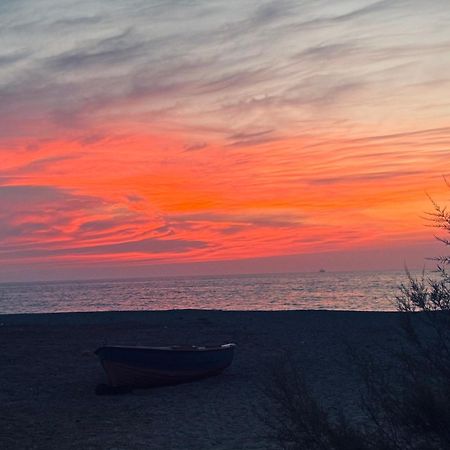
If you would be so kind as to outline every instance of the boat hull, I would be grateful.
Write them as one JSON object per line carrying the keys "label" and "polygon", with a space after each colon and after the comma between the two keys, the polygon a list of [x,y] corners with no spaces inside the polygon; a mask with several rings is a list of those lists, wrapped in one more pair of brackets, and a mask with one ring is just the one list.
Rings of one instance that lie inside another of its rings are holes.
{"label": "boat hull", "polygon": [[98,348],[96,352],[108,377],[109,383],[112,387],[129,386],[141,388],[176,384],[195,380],[219,374],[231,364],[234,354],[234,344],[227,344],[219,347],[193,347],[185,348],[167,347],[163,348],[147,347],[121,347],[109,346]]}

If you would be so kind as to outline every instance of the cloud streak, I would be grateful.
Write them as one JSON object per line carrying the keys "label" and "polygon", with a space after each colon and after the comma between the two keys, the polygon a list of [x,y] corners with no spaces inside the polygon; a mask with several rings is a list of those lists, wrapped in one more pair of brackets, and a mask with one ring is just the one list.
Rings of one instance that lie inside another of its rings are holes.
{"label": "cloud streak", "polygon": [[[245,18],[234,9],[221,2],[209,9],[196,2],[164,8],[157,4],[135,2],[126,12],[117,6],[105,14],[102,2],[97,2],[90,17],[85,11],[86,4],[81,3],[71,17],[61,17],[61,10],[49,0],[48,7],[27,22],[25,11],[10,4],[11,21],[17,24],[6,33],[14,51],[7,58],[25,59],[27,71],[13,67],[0,92],[3,108],[2,115],[12,121],[16,112],[30,111],[27,127],[37,123],[68,125],[83,117],[85,126],[96,126],[118,106],[136,119],[148,113],[176,105],[177,115],[170,118],[179,127],[192,126],[200,122],[217,122],[227,129],[226,99],[232,97],[243,113],[251,116],[246,128],[262,129],[274,115],[277,128],[288,128],[293,124],[288,109],[298,108],[299,117],[308,120],[315,112],[303,107],[333,102],[337,110],[329,115],[328,124],[342,116],[352,119],[361,108],[347,108],[349,101],[362,100],[377,93],[381,85],[401,83],[406,84],[412,73],[416,81],[432,81],[433,68],[419,77],[414,67],[418,57],[436,67],[445,63],[430,59],[436,51],[448,49],[450,38],[435,33],[427,44],[415,37],[403,43],[401,37],[393,47],[388,33],[407,37],[408,29],[420,19],[407,9],[395,8],[402,24],[385,21],[386,40],[381,37],[378,29],[352,40],[348,35],[351,31],[356,35],[366,26],[358,21],[362,18],[378,21],[392,14],[390,2],[370,2],[357,8],[325,2],[321,10],[312,8],[307,2],[286,2],[259,4],[251,1],[243,2],[242,8]],[[16,29],[22,26],[34,27],[36,42],[26,41],[26,50],[18,53],[23,46]],[[400,58],[412,64],[398,71],[393,78],[381,72]],[[57,48],[52,41],[52,30],[68,28],[73,39],[60,40]],[[424,27],[442,12],[431,8],[421,20]],[[248,100],[260,96],[272,99],[271,104],[258,103],[258,114],[252,114],[256,104]],[[330,28],[329,23],[346,23],[348,33]],[[146,23],[161,19],[161,26],[147,27]],[[268,46],[265,34],[269,29],[272,40]],[[405,92],[404,101],[410,101]],[[2,132],[7,135],[8,126]],[[210,110],[216,111],[212,118]]]}

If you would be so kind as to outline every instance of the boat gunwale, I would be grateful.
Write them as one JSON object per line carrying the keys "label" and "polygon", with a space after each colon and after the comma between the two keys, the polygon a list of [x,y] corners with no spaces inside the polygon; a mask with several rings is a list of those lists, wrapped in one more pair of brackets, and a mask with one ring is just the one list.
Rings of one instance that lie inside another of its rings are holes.
{"label": "boat gunwale", "polygon": [[115,345],[105,345],[100,347],[96,349],[94,353],[98,354],[102,349],[110,349],[146,351],[147,350],[155,351],[178,352],[198,352],[219,351],[232,350],[236,347],[236,343],[228,343],[217,346],[169,346],[161,347],[137,346]]}

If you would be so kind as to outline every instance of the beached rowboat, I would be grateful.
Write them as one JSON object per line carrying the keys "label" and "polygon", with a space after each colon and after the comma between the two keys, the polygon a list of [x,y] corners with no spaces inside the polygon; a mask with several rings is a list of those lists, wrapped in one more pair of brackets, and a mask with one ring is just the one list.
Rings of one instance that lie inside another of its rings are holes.
{"label": "beached rowboat", "polygon": [[219,374],[232,363],[234,352],[235,344],[231,343],[217,346],[192,346],[148,347],[104,346],[99,348],[95,351],[108,377],[110,385],[114,387],[126,386],[135,387],[148,387],[175,384],[194,380]]}

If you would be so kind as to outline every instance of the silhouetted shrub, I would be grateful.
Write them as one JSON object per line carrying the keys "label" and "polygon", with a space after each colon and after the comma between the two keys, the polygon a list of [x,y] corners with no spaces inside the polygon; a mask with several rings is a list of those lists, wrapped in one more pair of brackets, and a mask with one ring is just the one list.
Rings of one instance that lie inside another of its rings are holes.
{"label": "silhouetted shrub", "polygon": [[312,394],[310,386],[306,383],[302,371],[292,359],[285,355],[270,372],[271,379],[267,386],[263,389],[266,396],[270,401],[269,406],[264,415],[260,416],[269,430],[268,438],[280,448],[290,450],[366,450],[366,446],[359,430],[352,428],[340,411],[327,412]]}

